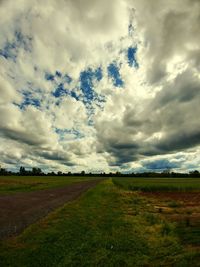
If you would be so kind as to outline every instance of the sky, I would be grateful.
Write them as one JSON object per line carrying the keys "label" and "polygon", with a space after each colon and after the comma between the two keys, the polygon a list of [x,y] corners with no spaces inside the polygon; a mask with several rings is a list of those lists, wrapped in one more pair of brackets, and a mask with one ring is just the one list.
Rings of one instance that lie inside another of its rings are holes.
{"label": "sky", "polygon": [[16,171],[21,165],[27,168],[38,167],[45,171],[79,172],[83,170],[87,172],[134,172],[171,170],[180,172],[200,170],[200,9],[200,0],[117,0],[113,1],[103,0],[15,0],[0,0],[0,166]]}

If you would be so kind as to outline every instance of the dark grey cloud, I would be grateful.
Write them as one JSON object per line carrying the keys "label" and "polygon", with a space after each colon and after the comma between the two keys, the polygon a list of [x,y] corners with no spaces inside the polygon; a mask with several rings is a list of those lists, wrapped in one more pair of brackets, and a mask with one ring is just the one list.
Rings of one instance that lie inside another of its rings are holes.
{"label": "dark grey cloud", "polygon": [[179,168],[181,167],[181,163],[173,162],[168,161],[170,160],[164,159],[159,159],[161,160],[147,161],[142,163],[144,164],[142,164],[145,169],[152,171],[158,171],[166,169],[174,169]]}
{"label": "dark grey cloud", "polygon": [[176,103],[179,102],[191,102],[192,100],[200,97],[200,80],[197,75],[193,72],[189,70],[186,70],[186,71],[177,76],[173,82],[168,85],[168,84],[159,92],[154,100],[151,104],[154,109],[157,108],[162,108],[169,104],[173,103],[178,105],[182,103]]}
{"label": "dark grey cloud", "polygon": [[[165,155],[182,151],[194,148],[200,144],[200,122],[197,117],[200,112],[200,107],[199,103],[200,99],[200,78],[190,70],[187,70],[176,77],[173,82],[169,81],[164,84],[161,91],[159,91],[151,101],[144,102],[144,108],[140,113],[136,113],[135,108],[127,108],[123,117],[123,124],[121,121],[118,126],[117,122],[110,122],[109,126],[109,132],[98,128],[99,134],[99,140],[104,149],[112,155],[115,159],[116,165],[140,160],[144,157],[149,157],[157,155]],[[114,164],[112,159],[110,164]]]}
{"label": "dark grey cloud", "polygon": [[75,166],[76,164],[71,161],[71,157],[66,153],[61,152],[63,151],[39,151],[36,155],[43,158],[47,160],[53,161],[57,161],[61,164],[68,166]]}
{"label": "dark grey cloud", "polygon": [[31,146],[39,146],[45,143],[47,141],[42,136],[39,138],[32,133],[30,133],[19,131],[12,129],[1,128],[0,131],[0,136],[5,137],[7,139],[11,139],[19,142],[20,143],[24,143]]}
{"label": "dark grey cloud", "polygon": [[196,129],[195,131],[191,132],[185,132],[179,131],[181,132],[176,132],[175,134],[168,136],[161,141],[156,145],[155,146],[158,150],[158,154],[168,153],[180,151],[187,149],[192,148],[198,145],[200,145],[200,129]]}

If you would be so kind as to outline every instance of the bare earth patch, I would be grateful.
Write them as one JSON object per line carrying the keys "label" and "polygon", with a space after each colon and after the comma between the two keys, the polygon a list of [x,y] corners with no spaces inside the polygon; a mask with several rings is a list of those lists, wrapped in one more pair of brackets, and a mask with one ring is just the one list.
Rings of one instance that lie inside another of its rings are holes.
{"label": "bare earth patch", "polygon": [[171,221],[177,223],[177,230],[183,243],[189,248],[193,250],[200,251],[200,240],[199,236],[200,232],[200,192],[143,192],[139,194],[145,197],[147,197],[154,207],[154,212],[159,213],[166,218]]}
{"label": "bare earth patch", "polygon": [[23,231],[27,226],[35,222],[46,215],[53,210],[61,206],[67,202],[75,199],[88,189],[93,187],[98,184],[102,180],[94,180],[90,181],[79,182],[60,188],[43,190],[39,191],[22,193],[18,193],[14,195],[8,195],[0,196],[0,240],[11,236],[16,235]]}
{"label": "bare earth patch", "polygon": [[160,199],[165,200],[171,200],[180,201],[184,203],[185,205],[190,206],[194,206],[199,205],[200,201],[200,192],[142,192],[141,194],[144,196],[146,196]]}
{"label": "bare earth patch", "polygon": [[200,222],[200,192],[142,192],[141,195],[147,197],[152,198],[152,201],[155,202],[155,209],[161,213],[165,214],[169,218],[172,220],[177,221],[185,220],[186,219],[190,221],[190,223],[195,224],[199,222]]}

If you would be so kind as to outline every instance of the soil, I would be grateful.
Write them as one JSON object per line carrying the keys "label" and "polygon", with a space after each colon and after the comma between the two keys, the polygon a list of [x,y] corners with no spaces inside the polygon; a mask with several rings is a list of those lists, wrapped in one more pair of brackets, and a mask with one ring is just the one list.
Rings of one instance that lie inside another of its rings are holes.
{"label": "soil", "polygon": [[34,223],[38,220],[45,216],[50,212],[67,202],[75,199],[79,197],[82,193],[95,186],[102,180],[98,179],[98,180],[79,182],[60,188],[49,189],[32,192],[18,193],[14,195],[8,195],[0,196],[0,239],[4,239],[9,237],[14,236],[22,232],[29,225]]}
{"label": "soil", "polygon": [[[172,221],[183,223],[189,221],[191,226],[200,227],[200,192],[142,192],[141,195],[147,197],[151,198],[153,202],[155,205],[155,210],[160,212]],[[175,203],[175,206],[170,206],[170,200],[172,204]]]}
{"label": "soil", "polygon": [[162,200],[172,200],[184,203],[187,207],[192,206],[199,206],[200,204],[200,192],[142,192],[141,194],[144,196],[156,198]]}

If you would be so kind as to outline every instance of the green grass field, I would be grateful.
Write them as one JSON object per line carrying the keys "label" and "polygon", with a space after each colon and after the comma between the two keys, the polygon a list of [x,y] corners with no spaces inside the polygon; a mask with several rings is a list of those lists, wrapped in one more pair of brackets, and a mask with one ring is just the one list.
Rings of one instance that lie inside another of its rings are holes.
{"label": "green grass field", "polygon": [[136,191],[135,190],[139,191],[150,192],[151,192],[160,191],[158,192],[165,191],[176,191],[180,192],[195,191],[199,191],[200,189],[200,178],[113,178],[113,183],[125,189]]}
{"label": "green grass field", "polygon": [[115,185],[112,181],[112,178],[104,181],[86,193],[79,199],[70,203],[55,211],[39,222],[26,229],[24,233],[17,237],[0,242],[0,265],[4,267],[8,266],[13,267],[67,267],[88,266],[119,267],[128,266],[132,267],[137,266],[173,266],[177,267],[200,266],[200,253],[196,250],[192,248],[188,249],[181,241],[177,232],[176,225],[169,221],[159,214],[153,212],[154,207],[151,201],[138,193],[126,190]]}
{"label": "green grass field", "polygon": [[92,179],[96,179],[98,178],[86,177],[68,177],[62,176],[58,177],[54,176],[0,176],[0,194],[11,194],[19,192],[27,192],[52,188],[62,187],[62,186],[71,184],[77,182],[86,181]]}

